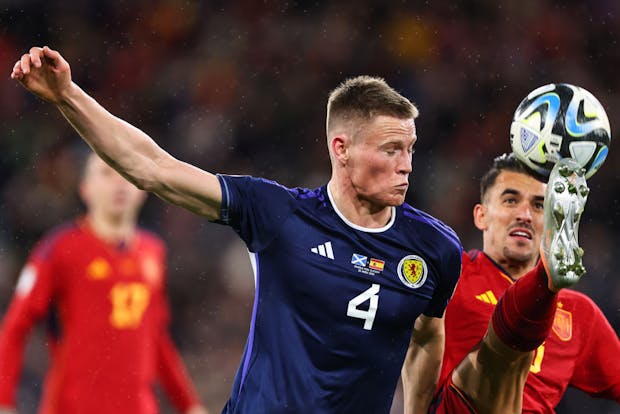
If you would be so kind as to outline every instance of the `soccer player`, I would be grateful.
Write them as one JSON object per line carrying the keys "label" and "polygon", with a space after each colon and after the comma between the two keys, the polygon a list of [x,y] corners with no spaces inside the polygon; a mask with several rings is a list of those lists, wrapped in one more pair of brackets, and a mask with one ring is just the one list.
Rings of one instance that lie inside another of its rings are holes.
{"label": "soccer player", "polygon": [[41,240],[33,251],[21,273],[11,304],[3,320],[0,332],[0,413],[14,413],[16,391],[27,334],[35,322],[47,316],[49,328],[50,365],[45,380],[42,398],[38,412],[42,414],[152,414],[158,412],[153,386],[156,379],[160,380],[167,394],[179,413],[206,414],[187,375],[167,330],[168,316],[165,289],[165,245],[154,235],[136,227],[136,220],[146,194],[128,182],[95,155],[91,154],[86,161],[79,189],[87,210],[85,216],[52,231]]}
{"label": "soccer player", "polygon": [[[404,203],[412,161],[411,156],[417,138],[414,121],[418,109],[381,79],[362,76],[345,81],[329,95],[327,111],[327,142],[332,165],[332,177],[327,184],[314,190],[286,188],[271,181],[247,176],[215,175],[174,159],[143,132],[110,114],[71,81],[69,65],[57,51],[35,46],[16,63],[11,76],[32,92],[55,105],[93,149],[138,187],[154,192],[162,198],[222,224],[230,225],[247,244],[254,272],[256,292],[248,342],[224,413],[388,413],[403,362],[407,365],[419,412],[426,411],[438,378],[443,348],[443,312],[459,276],[462,250],[455,233],[436,219]],[[413,350],[404,359],[411,341]]]}
{"label": "soccer player", "polygon": [[[459,284],[446,312],[446,347],[439,390],[435,407],[437,413],[471,412],[480,413],[552,413],[569,384],[594,396],[620,401],[620,344],[617,336],[599,308],[585,295],[569,289],[560,289],[576,283],[583,271],[577,239],[577,226],[588,189],[574,162],[558,166],[551,175],[548,187],[531,175],[513,155],[495,158],[492,167],[481,180],[481,202],[474,207],[474,223],[483,233],[483,251],[474,250],[463,254],[463,268]],[[463,405],[460,412],[449,401]]]}

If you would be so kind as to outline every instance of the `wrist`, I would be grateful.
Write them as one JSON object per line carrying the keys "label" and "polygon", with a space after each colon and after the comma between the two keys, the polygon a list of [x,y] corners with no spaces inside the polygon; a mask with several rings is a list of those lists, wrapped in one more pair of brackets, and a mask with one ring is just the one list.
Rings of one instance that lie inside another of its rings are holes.
{"label": "wrist", "polygon": [[57,101],[55,105],[62,106],[73,106],[71,102],[75,102],[83,92],[79,86],[72,81],[68,85],[59,92]]}

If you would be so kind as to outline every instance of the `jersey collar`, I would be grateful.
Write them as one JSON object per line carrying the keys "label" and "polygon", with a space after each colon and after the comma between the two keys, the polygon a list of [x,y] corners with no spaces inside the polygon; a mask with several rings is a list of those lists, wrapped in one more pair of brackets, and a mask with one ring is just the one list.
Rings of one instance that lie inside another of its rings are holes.
{"label": "jersey collar", "polygon": [[346,225],[357,230],[369,233],[380,233],[385,231],[392,227],[395,221],[396,213],[396,209],[394,206],[390,207],[391,213],[390,219],[386,225],[382,227],[378,228],[372,228],[360,226],[353,223],[346,218],[337,207],[332,196],[329,184],[326,185],[326,191],[331,204],[334,210]]}

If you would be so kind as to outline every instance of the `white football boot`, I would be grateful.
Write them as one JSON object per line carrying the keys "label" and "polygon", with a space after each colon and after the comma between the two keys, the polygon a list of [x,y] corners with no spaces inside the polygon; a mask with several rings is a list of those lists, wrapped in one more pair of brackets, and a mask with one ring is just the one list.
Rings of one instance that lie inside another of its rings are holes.
{"label": "white football boot", "polygon": [[564,158],[557,162],[550,174],[544,201],[544,228],[541,246],[541,257],[549,278],[549,287],[553,292],[574,285],[587,272],[582,264],[583,250],[578,243],[578,226],[589,192],[585,176],[585,169],[580,166],[572,158]]}

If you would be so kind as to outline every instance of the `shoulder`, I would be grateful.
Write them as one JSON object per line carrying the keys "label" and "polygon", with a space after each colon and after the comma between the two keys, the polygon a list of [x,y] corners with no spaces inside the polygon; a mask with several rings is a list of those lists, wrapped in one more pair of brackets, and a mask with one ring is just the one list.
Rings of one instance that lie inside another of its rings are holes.
{"label": "shoulder", "polygon": [[[600,329],[602,325],[610,325],[605,315],[598,305],[586,294],[570,289],[562,289],[559,294],[558,299],[559,304],[558,309],[562,309],[565,314],[570,314],[574,323],[581,327],[584,332],[594,330],[595,332]],[[597,332],[598,335],[603,332]]]}
{"label": "shoulder", "polygon": [[451,228],[436,218],[407,204],[397,207],[397,221],[398,241],[405,246],[411,246],[423,256],[445,283],[446,289],[451,293],[461,273],[462,262],[462,248],[459,238]]}
{"label": "shoulder", "polygon": [[80,236],[83,232],[81,227],[78,221],[68,221],[56,226],[47,231],[41,239],[41,241],[59,240],[59,239],[71,237],[76,237]]}
{"label": "shoulder", "polygon": [[222,222],[228,222],[230,215],[245,210],[267,211],[269,215],[285,215],[301,206],[311,209],[327,205],[326,185],[315,189],[298,187],[292,188],[287,187],[275,181],[259,177],[236,175],[218,175],[222,189]]}
{"label": "shoulder", "polygon": [[150,246],[157,249],[166,250],[166,244],[162,238],[158,235],[150,230],[141,227],[137,229],[136,235],[141,244],[145,245]]}
{"label": "shoulder", "polygon": [[74,221],[66,222],[53,228],[44,234],[35,245],[33,251],[33,255],[39,257],[44,258],[52,254],[58,245],[64,245],[78,240],[82,237],[83,233],[78,223]]}
{"label": "shoulder", "polygon": [[481,252],[477,250],[472,250],[468,251],[462,250],[462,271],[461,278],[470,274],[476,273],[476,269],[480,267],[480,258]]}
{"label": "shoulder", "polygon": [[592,315],[601,312],[598,306],[590,297],[583,293],[575,290],[569,289],[562,289],[559,294],[558,299],[562,302],[566,304],[570,304],[570,307],[576,310],[578,310],[580,314],[585,315]]}
{"label": "shoulder", "polygon": [[292,197],[297,193],[303,193],[305,189],[291,189],[275,181],[260,177],[256,177],[248,175],[234,175],[218,174],[217,176],[224,190],[226,190],[232,187],[244,189],[252,189],[257,188],[264,190],[283,192],[289,193]]}
{"label": "shoulder", "polygon": [[217,174],[221,187],[222,187],[223,199],[226,203],[231,203],[235,204],[251,201],[257,198],[276,201],[297,200],[307,200],[325,198],[324,186],[313,190],[301,187],[289,188],[275,181],[263,178],[246,175],[229,175]]}
{"label": "shoulder", "polygon": [[462,259],[463,265],[470,264],[472,264],[478,262],[481,255],[481,251],[474,249],[467,251],[463,250],[462,255]]}
{"label": "shoulder", "polygon": [[445,246],[449,246],[451,250],[457,251],[460,256],[463,250],[460,241],[455,231],[440,220],[421,210],[417,209],[406,203],[396,209],[401,212],[402,216],[415,233],[415,237],[424,237],[436,242],[440,243]]}
{"label": "shoulder", "polygon": [[463,250],[462,255],[463,270],[465,271],[466,269],[473,272],[496,271],[502,271],[483,251],[475,249],[467,251]]}
{"label": "shoulder", "polygon": [[461,282],[458,289],[465,289],[473,291],[490,292],[498,299],[504,292],[514,281],[505,271],[489,258],[483,251],[477,250],[463,251],[462,259]]}
{"label": "shoulder", "polygon": [[556,321],[560,317],[571,322],[573,326],[573,333],[578,332],[578,335],[583,339],[584,343],[596,343],[613,341],[613,346],[610,342],[608,345],[618,349],[618,335],[614,330],[606,316],[596,303],[588,296],[580,292],[569,289],[564,289],[560,291],[558,298],[558,309],[556,312]]}

